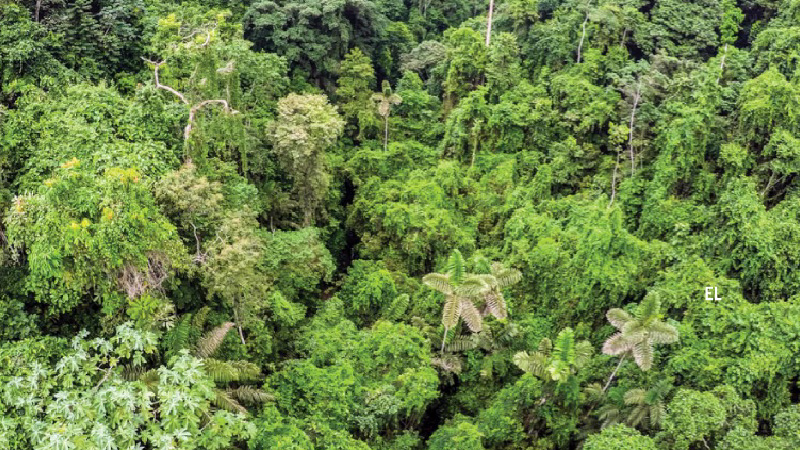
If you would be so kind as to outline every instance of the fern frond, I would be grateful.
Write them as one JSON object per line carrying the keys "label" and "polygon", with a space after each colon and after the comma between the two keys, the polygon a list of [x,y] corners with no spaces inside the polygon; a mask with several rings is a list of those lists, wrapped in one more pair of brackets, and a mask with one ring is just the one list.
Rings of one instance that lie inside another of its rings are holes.
{"label": "fern frond", "polygon": [[211,358],[204,358],[203,363],[205,371],[215,383],[228,383],[239,380],[240,371],[227,362]]}
{"label": "fern frond", "polygon": [[459,315],[470,330],[475,333],[482,331],[482,319],[480,313],[475,306],[470,300],[462,298],[459,302]]}
{"label": "fern frond", "polygon": [[225,362],[237,371],[237,381],[243,382],[261,381],[261,373],[260,369],[257,365],[247,361],[239,360],[234,360]]}
{"label": "fern frond", "polygon": [[203,306],[195,313],[193,319],[193,323],[194,327],[200,330],[204,329],[209,314],[211,309],[207,306]]}
{"label": "fern frond", "polygon": [[147,371],[140,375],[139,380],[140,381],[147,385],[149,389],[154,390],[158,384],[160,380],[159,375],[157,370],[152,369]]}
{"label": "fern frond", "polygon": [[554,344],[553,357],[555,359],[571,365],[575,362],[575,344],[574,333],[571,328],[567,327],[560,332],[559,333]]}
{"label": "fern frond", "polygon": [[550,356],[552,352],[553,345],[551,340],[550,339],[545,337],[546,338],[542,338],[539,344],[538,349],[539,352],[546,356]]}
{"label": "fern frond", "polygon": [[249,386],[242,386],[235,389],[229,389],[226,391],[229,397],[236,399],[239,403],[256,404],[264,403],[275,400],[273,395],[259,389]]}
{"label": "fern frond", "polygon": [[422,277],[423,284],[433,289],[446,295],[452,295],[453,293],[454,287],[449,274],[431,273]]}
{"label": "fern frond", "polygon": [[234,326],[234,322],[226,322],[210,331],[198,341],[195,352],[197,356],[205,358],[210,357],[219,347],[230,329]]}
{"label": "fern frond", "polygon": [[230,395],[227,391],[220,389],[214,389],[215,396],[212,400],[212,404],[220,409],[224,409],[230,412],[235,413],[247,413],[247,409],[243,406]]}
{"label": "fern frond", "polygon": [[179,319],[178,323],[169,330],[165,335],[163,341],[163,345],[165,349],[165,354],[168,356],[174,355],[181,350],[188,348],[190,345],[190,338],[192,330],[192,314],[185,314]]}

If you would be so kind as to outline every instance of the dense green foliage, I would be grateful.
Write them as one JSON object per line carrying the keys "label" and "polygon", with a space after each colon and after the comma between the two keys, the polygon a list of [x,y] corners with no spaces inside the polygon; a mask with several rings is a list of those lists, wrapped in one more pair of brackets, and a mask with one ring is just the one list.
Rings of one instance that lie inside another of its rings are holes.
{"label": "dense green foliage", "polygon": [[0,0],[0,449],[21,450],[620,450],[796,450],[800,442],[800,0],[121,0]]}

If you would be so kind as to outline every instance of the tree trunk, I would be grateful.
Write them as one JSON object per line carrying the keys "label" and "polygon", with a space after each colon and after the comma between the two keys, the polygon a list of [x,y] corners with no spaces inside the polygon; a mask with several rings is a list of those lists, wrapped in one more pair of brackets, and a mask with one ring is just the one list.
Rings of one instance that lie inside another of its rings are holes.
{"label": "tree trunk", "polygon": [[491,35],[492,27],[493,16],[494,0],[490,0],[488,14],[487,22],[486,41],[487,48],[490,44]]}
{"label": "tree trunk", "polygon": [[609,206],[610,208],[613,204],[614,199],[615,201],[616,189],[617,175],[619,167],[620,157],[620,152],[618,149],[616,163],[613,174],[612,178],[611,195]]}
{"label": "tree trunk", "polygon": [[389,116],[387,115],[385,118],[385,127],[384,146],[384,151],[386,152],[388,149],[388,120]]}
{"label": "tree trunk", "polygon": [[236,323],[241,341],[243,345],[247,345],[243,336],[243,332],[240,319],[239,320],[238,308],[234,307],[233,310]]}
{"label": "tree trunk", "polygon": [[586,31],[586,23],[588,22],[589,16],[588,11],[587,11],[584,22],[583,21],[582,28],[582,35],[579,44],[577,52],[577,63],[580,63],[581,59],[581,55],[582,47],[584,42]]}
{"label": "tree trunk", "polygon": [[445,346],[447,333],[448,332],[448,328],[445,327],[445,330],[443,335],[441,349],[440,348],[440,353],[443,354]]}
{"label": "tree trunk", "polygon": [[633,146],[633,137],[635,120],[635,116],[638,105],[641,95],[641,80],[638,80],[637,84],[637,88],[636,92],[634,96],[634,100],[630,119],[629,128],[629,139],[628,144],[632,168],[632,176],[635,172],[635,156]]}
{"label": "tree trunk", "polygon": [[721,59],[720,70],[720,74],[717,79],[716,82],[718,85],[720,80],[721,79],[724,68],[725,60],[728,46],[727,42],[724,47],[723,54]]}
{"label": "tree trunk", "polygon": [[628,354],[624,354],[620,359],[618,364],[614,370],[610,375],[605,385],[602,390],[602,392],[606,392],[606,391],[610,385],[611,382],[616,375],[627,355]]}
{"label": "tree trunk", "polygon": [[40,15],[42,0],[37,0],[35,4],[34,21],[36,22],[40,22]]}

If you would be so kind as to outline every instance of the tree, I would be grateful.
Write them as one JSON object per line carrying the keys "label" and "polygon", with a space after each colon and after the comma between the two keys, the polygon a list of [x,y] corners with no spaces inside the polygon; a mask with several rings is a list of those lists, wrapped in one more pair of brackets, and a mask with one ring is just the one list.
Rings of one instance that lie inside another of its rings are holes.
{"label": "tree", "polygon": [[442,339],[441,353],[444,352],[445,344],[448,331],[458,324],[459,319],[463,319],[465,323],[472,332],[480,332],[482,328],[482,321],[480,313],[469,298],[458,290],[465,277],[464,261],[460,252],[456,248],[447,260],[446,271],[442,273],[431,273],[424,276],[422,280],[425,285],[445,295],[445,302],[442,312],[442,324],[444,328],[444,333]]}
{"label": "tree", "polygon": [[295,199],[300,205],[303,217],[302,224],[307,227],[313,224],[315,213],[322,206],[322,202],[329,185],[328,175],[325,169],[325,150],[336,143],[343,130],[344,122],[324,95],[303,95],[291,94],[278,101],[278,116],[272,128],[273,142],[276,151],[283,165],[293,177]]}
{"label": "tree", "polygon": [[[174,448],[222,450],[247,440],[255,434],[255,427],[241,415],[213,408],[214,386],[202,361],[183,352],[172,358],[167,365],[157,367],[150,372],[156,388],[140,380],[128,381],[123,376],[124,367],[143,371],[156,351],[156,335],[138,331],[128,323],[117,326],[114,336],[108,338],[86,339],[87,333],[79,333],[53,365],[41,358],[15,356],[14,348],[3,347],[0,356],[15,363],[0,369],[1,376],[10,381],[0,386],[3,402],[0,406],[3,418],[0,428],[0,443],[39,450],[75,448],[135,448],[153,444],[161,448]],[[21,343],[27,353],[32,346]]]}
{"label": "tree", "polygon": [[[586,341],[575,342],[574,331],[570,328],[566,328],[558,334],[554,344],[549,338],[543,338],[539,344],[538,350],[532,353],[524,351],[516,353],[514,357],[514,364],[525,372],[530,373],[546,381],[552,381],[558,383],[564,383],[570,377],[575,375],[576,371],[582,368],[590,361],[593,350],[590,342]],[[541,403],[547,399],[543,397]]]}
{"label": "tree", "polygon": [[341,108],[343,118],[347,123],[348,135],[354,139],[363,140],[366,134],[373,127],[374,117],[372,111],[371,93],[374,88],[375,80],[374,70],[370,58],[364,54],[357,46],[347,54],[341,63],[337,83],[336,97]]}
{"label": "tree", "polygon": [[666,414],[666,397],[673,388],[671,380],[661,380],[648,390],[637,388],[626,391],[624,397],[624,402],[626,406],[632,407],[627,416],[626,423],[630,426],[637,427],[645,423],[647,428],[654,429],[659,428],[663,421]]}
{"label": "tree", "polygon": [[654,344],[668,344],[678,341],[678,332],[672,325],[662,322],[659,314],[660,300],[657,294],[649,293],[632,315],[619,308],[612,308],[607,313],[607,319],[619,331],[606,340],[603,346],[603,353],[615,356],[621,356],[618,364],[603,387],[603,391],[607,390],[610,384],[626,357],[632,356],[637,364],[644,372],[652,368]]}
{"label": "tree", "polygon": [[638,450],[655,450],[658,448],[653,440],[647,436],[642,436],[638,431],[621,424],[604,429],[601,433],[590,435],[585,442],[584,447],[585,450],[613,450],[617,449]]}
{"label": "tree", "polygon": [[257,49],[286,56],[293,72],[306,74],[310,81],[322,87],[331,88],[338,64],[352,48],[357,47],[374,59],[382,35],[386,27],[386,19],[371,0],[326,0],[275,2],[268,0],[262,0],[251,4],[243,18],[244,36],[254,44]]}
{"label": "tree", "polygon": [[398,95],[393,93],[390,85],[388,81],[384,80],[382,84],[382,92],[373,94],[372,100],[377,103],[377,109],[378,113],[384,120],[384,151],[386,151],[388,147],[389,119],[392,107],[401,103],[403,99]]}

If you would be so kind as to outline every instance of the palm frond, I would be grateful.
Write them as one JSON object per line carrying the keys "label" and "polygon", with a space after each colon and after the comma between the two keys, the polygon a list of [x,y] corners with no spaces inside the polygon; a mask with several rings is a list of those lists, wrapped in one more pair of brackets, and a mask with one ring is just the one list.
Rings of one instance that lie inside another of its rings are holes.
{"label": "palm frond", "polygon": [[247,413],[247,409],[243,406],[236,400],[226,391],[221,389],[214,389],[215,396],[212,400],[212,404],[220,409],[224,409],[230,412],[235,413]]}
{"label": "palm frond", "polygon": [[497,286],[500,290],[520,282],[522,278],[522,274],[519,270],[515,269],[508,269],[504,268],[501,270],[493,273],[497,281]]}
{"label": "palm frond", "polygon": [[625,311],[619,308],[612,308],[607,312],[606,316],[608,321],[617,329],[622,330],[626,323],[630,323],[629,322],[634,319]]}
{"label": "palm frond", "polygon": [[446,329],[450,329],[454,327],[458,322],[460,306],[460,302],[458,298],[454,296],[449,296],[445,298],[445,303],[443,307],[442,318],[442,324]]}
{"label": "palm frond", "polygon": [[490,314],[496,318],[502,320],[506,319],[508,315],[507,309],[507,305],[503,296],[502,293],[490,293],[485,296],[486,305]]}
{"label": "palm frond", "polygon": [[230,329],[234,326],[234,322],[226,322],[221,325],[213,329],[199,340],[198,341],[195,352],[197,356],[205,358],[211,356],[219,347]]}
{"label": "palm frond", "polygon": [[259,389],[249,386],[241,386],[235,389],[228,389],[226,392],[230,398],[235,398],[239,403],[256,404],[265,403],[276,399],[273,395]]}
{"label": "palm frond", "polygon": [[604,343],[602,350],[604,354],[613,356],[620,355],[629,351],[632,350],[633,346],[623,333],[616,333],[607,339]]}
{"label": "palm frond", "polygon": [[648,319],[657,317],[660,309],[660,295],[656,292],[650,292],[642,301],[637,309],[637,318],[644,321]]}
{"label": "palm frond", "polygon": [[454,249],[448,259],[447,263],[446,272],[453,277],[452,278],[455,283],[459,283],[464,275],[464,261],[462,255],[458,249]]}
{"label": "palm frond", "polygon": [[446,346],[447,352],[459,352],[472,350],[478,347],[476,340],[471,336],[457,336]]}
{"label": "palm frond", "polygon": [[679,334],[675,327],[663,322],[657,321],[655,322],[651,322],[647,328],[648,330],[648,337],[651,342],[657,344],[667,344],[677,342],[679,338]]}
{"label": "palm frond", "polygon": [[453,293],[454,286],[451,280],[451,276],[449,274],[431,273],[422,277],[423,284],[433,289],[446,295],[452,295]]}
{"label": "palm frond", "polygon": [[592,344],[588,341],[584,340],[577,343],[575,347],[575,360],[574,364],[578,369],[585,367],[590,361],[594,351]]}
{"label": "palm frond", "polygon": [[648,371],[652,367],[653,357],[653,347],[649,342],[645,341],[641,341],[636,343],[633,347],[633,355],[637,365],[644,371]]}
{"label": "palm frond", "polygon": [[465,277],[459,285],[455,288],[455,292],[459,295],[467,297],[476,297],[482,295],[491,288],[489,284],[487,284],[482,275],[477,275],[473,274]]}
{"label": "palm frond", "polygon": [[482,329],[482,319],[480,313],[475,306],[469,299],[461,298],[459,302],[459,314],[469,329],[473,332],[480,332]]}
{"label": "palm frond", "polygon": [[624,403],[629,406],[634,405],[644,404],[645,402],[646,390],[639,388],[628,390],[624,395]]}

